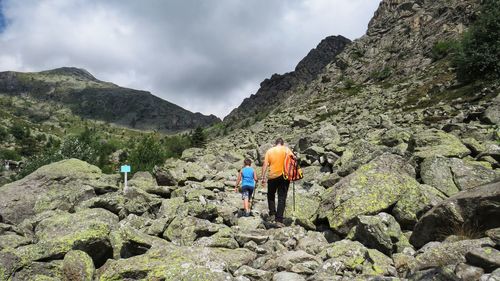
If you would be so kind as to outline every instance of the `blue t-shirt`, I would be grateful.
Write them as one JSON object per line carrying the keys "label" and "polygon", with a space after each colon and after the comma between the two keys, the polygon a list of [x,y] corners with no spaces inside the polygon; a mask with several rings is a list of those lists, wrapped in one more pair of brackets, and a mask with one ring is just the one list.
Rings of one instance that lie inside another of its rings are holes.
{"label": "blue t-shirt", "polygon": [[255,187],[254,174],[254,169],[251,167],[245,167],[241,170],[242,180],[241,187],[246,186]]}

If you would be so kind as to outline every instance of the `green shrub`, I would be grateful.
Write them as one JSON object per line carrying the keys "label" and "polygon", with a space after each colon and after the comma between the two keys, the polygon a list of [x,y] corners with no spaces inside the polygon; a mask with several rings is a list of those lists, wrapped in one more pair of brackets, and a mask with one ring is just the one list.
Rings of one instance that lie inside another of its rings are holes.
{"label": "green shrub", "polygon": [[163,148],[157,135],[150,135],[144,137],[140,139],[135,148],[130,152],[129,159],[130,164],[135,172],[140,171],[147,171],[152,172],[155,165],[162,165],[166,158],[166,154]]}
{"label": "green shrub", "polygon": [[385,80],[386,79],[391,76],[392,72],[392,70],[388,67],[384,67],[382,70],[378,71],[378,70],[371,72],[370,77],[372,80],[381,81]]}
{"label": "green shrub", "polygon": [[82,160],[94,165],[98,164],[99,155],[99,151],[90,143],[88,143],[74,136],[71,136],[64,140],[62,144],[59,152],[64,159],[75,158]]}
{"label": "green shrub", "polygon": [[41,153],[28,158],[25,164],[20,172],[17,176],[18,179],[22,178],[30,174],[39,168],[45,165],[65,159],[56,148],[52,148],[45,150]]}
{"label": "green shrub", "polygon": [[496,0],[484,0],[479,16],[464,35],[460,43],[460,47],[454,60],[457,70],[457,78],[461,81],[466,82],[470,82],[480,78],[495,79],[500,77],[500,1]]}
{"label": "green shrub", "polygon": [[9,135],[8,131],[3,127],[0,127],[0,141],[2,142],[6,140],[7,140],[7,139]]}
{"label": "green shrub", "polygon": [[177,135],[175,136],[165,137],[163,140],[163,144],[165,152],[165,157],[168,158],[179,158],[182,154],[183,151],[191,146],[191,141],[188,136]]}
{"label": "green shrub", "polygon": [[21,140],[30,136],[30,129],[21,125],[17,124],[15,124],[10,128],[10,132],[17,140]]}
{"label": "green shrub", "polygon": [[36,139],[30,136],[28,136],[20,140],[20,146],[19,151],[22,156],[24,156],[29,157],[34,155],[40,151],[40,148],[39,143]]}
{"label": "green shrub", "polygon": [[3,160],[9,160],[20,161],[21,159],[21,157],[16,151],[7,149],[0,149],[0,159]]}
{"label": "green shrub", "polygon": [[448,56],[448,55],[456,53],[459,48],[459,42],[455,40],[447,40],[445,41],[440,41],[435,44],[431,50],[431,58],[435,61],[442,59]]}

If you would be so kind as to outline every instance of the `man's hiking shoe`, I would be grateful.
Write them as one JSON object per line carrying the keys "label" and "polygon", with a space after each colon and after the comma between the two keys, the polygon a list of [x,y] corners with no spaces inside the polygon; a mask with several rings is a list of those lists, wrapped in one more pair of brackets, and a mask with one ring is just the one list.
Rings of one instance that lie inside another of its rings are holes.
{"label": "man's hiking shoe", "polygon": [[262,214],[262,219],[267,222],[273,222],[275,221],[275,217],[274,215]]}
{"label": "man's hiking shoe", "polygon": [[284,223],[280,222],[276,222],[275,224],[276,228],[282,228],[286,226]]}

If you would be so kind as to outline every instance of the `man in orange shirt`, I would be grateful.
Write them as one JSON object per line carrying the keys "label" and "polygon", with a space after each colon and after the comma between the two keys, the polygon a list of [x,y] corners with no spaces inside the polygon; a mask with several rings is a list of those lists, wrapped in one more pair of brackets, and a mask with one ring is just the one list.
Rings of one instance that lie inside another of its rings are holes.
{"label": "man in orange shirt", "polygon": [[[286,202],[287,194],[290,182],[284,179],[283,174],[284,162],[287,154],[292,152],[288,147],[284,146],[284,142],[282,138],[278,138],[275,142],[275,146],[268,150],[265,155],[265,158],[262,169],[262,181],[263,187],[266,182],[266,176],[267,168],[270,167],[267,181],[268,187],[267,198],[268,202],[269,214],[271,216],[275,216],[276,225],[279,227],[284,227],[283,218]],[[276,191],[278,194],[278,207],[276,211],[275,197]]]}

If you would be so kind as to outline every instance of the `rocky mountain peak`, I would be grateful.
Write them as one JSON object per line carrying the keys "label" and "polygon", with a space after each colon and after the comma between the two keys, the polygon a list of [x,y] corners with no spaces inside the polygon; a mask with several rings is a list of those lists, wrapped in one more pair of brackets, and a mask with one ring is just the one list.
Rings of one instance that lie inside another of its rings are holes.
{"label": "rocky mountain peak", "polygon": [[265,115],[286,99],[287,93],[297,87],[313,80],[322,72],[327,65],[334,61],[338,54],[340,54],[351,41],[343,36],[329,36],[322,40],[317,47],[311,50],[297,65],[294,71],[282,75],[278,74],[274,74],[271,78],[266,79],[259,85],[261,86],[257,93],[244,100],[240,106],[232,111],[224,120],[227,126],[235,127],[240,126],[247,120],[250,122],[250,118],[253,122]]}
{"label": "rocky mountain peak", "polygon": [[324,39],[319,43],[317,47],[311,50],[296,66],[295,71],[296,76],[308,81],[315,78],[323,69],[326,65],[333,61],[338,54],[352,41],[340,35],[338,36],[329,36]]}

